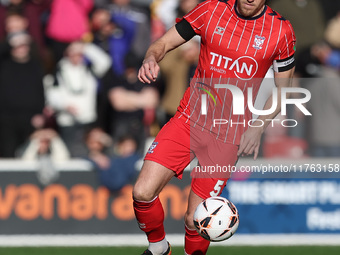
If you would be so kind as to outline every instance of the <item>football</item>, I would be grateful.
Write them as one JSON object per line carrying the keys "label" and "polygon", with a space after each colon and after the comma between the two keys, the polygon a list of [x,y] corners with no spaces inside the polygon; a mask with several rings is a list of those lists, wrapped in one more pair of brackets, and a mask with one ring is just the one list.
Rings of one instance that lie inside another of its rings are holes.
{"label": "football", "polygon": [[239,217],[237,209],[234,204],[227,199],[222,197],[210,197],[200,203],[197,207],[194,214],[194,224],[197,231],[202,237],[208,240],[213,242],[217,242],[225,240],[229,238],[234,234],[237,229],[239,225]]}

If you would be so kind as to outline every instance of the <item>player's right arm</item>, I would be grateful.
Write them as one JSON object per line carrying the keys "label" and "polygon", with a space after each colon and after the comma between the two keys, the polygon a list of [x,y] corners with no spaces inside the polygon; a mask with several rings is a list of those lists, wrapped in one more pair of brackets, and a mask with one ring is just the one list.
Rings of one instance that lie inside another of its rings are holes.
{"label": "player's right arm", "polygon": [[174,25],[170,30],[166,32],[163,36],[152,44],[149,48],[146,54],[142,65],[139,70],[138,77],[141,82],[146,83],[151,83],[151,81],[155,81],[158,75],[160,68],[158,64],[164,57],[166,53],[176,48],[186,42],[186,41],[178,32]]}
{"label": "player's right arm", "polygon": [[196,35],[201,35],[201,31],[205,26],[206,20],[209,16],[209,9],[211,0],[207,0],[199,4],[192,10],[186,15],[174,26],[159,39],[152,44],[149,48],[147,52],[142,65],[139,71],[138,76],[141,82],[146,83],[150,83],[156,80],[160,69],[158,64],[164,57],[166,53],[176,48],[184,43],[189,40]]}

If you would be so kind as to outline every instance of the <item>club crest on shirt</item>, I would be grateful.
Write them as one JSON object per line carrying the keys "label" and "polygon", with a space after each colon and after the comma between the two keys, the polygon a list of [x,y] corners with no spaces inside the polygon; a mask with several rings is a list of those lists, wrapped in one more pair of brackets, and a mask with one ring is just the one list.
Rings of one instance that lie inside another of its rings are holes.
{"label": "club crest on shirt", "polygon": [[154,150],[158,144],[158,142],[153,142],[149,148],[147,153],[150,154],[154,153]]}
{"label": "club crest on shirt", "polygon": [[225,28],[218,26],[216,26],[214,34],[215,33],[221,35],[223,35],[225,30]]}
{"label": "club crest on shirt", "polygon": [[253,47],[254,48],[257,50],[261,50],[263,46],[264,42],[266,38],[264,37],[260,37],[262,36],[255,35],[255,37]]}

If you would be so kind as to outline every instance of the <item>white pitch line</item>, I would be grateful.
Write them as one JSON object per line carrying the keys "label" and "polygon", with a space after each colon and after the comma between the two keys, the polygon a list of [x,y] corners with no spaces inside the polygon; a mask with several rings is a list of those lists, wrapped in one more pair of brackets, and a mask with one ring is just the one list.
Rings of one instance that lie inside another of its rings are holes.
{"label": "white pitch line", "polygon": [[[67,247],[74,246],[139,246],[147,246],[147,241],[145,235],[141,234],[134,234],[129,235],[0,235],[0,247],[34,247],[63,246]],[[340,246],[340,234],[327,234],[323,235],[319,234],[269,234],[263,234],[249,235],[242,234],[233,236],[230,240],[211,244],[214,246]],[[183,246],[184,242],[184,235],[176,234],[170,234],[166,236],[168,240],[173,246]]]}

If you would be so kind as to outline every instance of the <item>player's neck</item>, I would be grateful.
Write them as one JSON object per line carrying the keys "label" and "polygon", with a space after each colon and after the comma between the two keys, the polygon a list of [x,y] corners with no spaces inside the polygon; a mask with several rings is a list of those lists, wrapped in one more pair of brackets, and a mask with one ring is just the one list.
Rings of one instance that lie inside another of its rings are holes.
{"label": "player's neck", "polygon": [[235,6],[237,14],[243,18],[248,19],[253,19],[259,16],[261,16],[261,15],[264,11],[266,7],[265,3],[259,10],[254,11],[254,13],[248,14],[247,14],[243,11],[239,9],[241,9],[238,5],[238,1],[236,1],[235,4]]}

